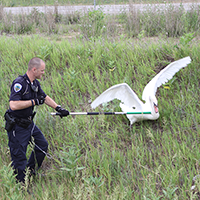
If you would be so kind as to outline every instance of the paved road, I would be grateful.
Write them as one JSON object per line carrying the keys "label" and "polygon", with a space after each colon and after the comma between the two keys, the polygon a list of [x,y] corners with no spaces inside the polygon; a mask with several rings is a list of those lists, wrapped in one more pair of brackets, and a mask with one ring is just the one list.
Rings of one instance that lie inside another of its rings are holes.
{"label": "paved road", "polygon": [[[75,11],[82,12],[87,12],[87,11],[96,9],[96,10],[100,8],[105,14],[110,14],[119,13],[123,11],[128,11],[130,7],[130,5],[126,4],[122,5],[111,5],[95,6],[95,7],[91,5],[89,6],[84,5],[82,6],[58,6],[58,13],[61,14],[67,14],[77,12]],[[27,14],[31,12],[34,8],[41,12],[45,13],[50,11],[54,11],[55,7],[53,6],[36,6],[34,7],[4,7],[3,11],[7,13],[11,12],[13,14],[18,14],[22,13]],[[132,4],[131,8],[142,11],[145,10],[149,6],[151,6],[152,9],[154,9],[154,7],[165,8],[167,4],[154,4],[150,5],[146,4]],[[185,10],[190,10],[193,4],[191,3],[182,3],[183,6]],[[171,5],[178,7],[180,6],[180,3],[172,3]],[[200,3],[194,3],[195,6],[200,6]]]}

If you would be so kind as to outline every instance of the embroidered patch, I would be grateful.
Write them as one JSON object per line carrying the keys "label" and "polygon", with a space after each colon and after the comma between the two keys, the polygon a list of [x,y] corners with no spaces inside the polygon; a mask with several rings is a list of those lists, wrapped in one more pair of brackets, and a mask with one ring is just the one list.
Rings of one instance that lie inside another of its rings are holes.
{"label": "embroidered patch", "polygon": [[22,88],[22,85],[18,83],[17,82],[14,86],[14,90],[15,92],[19,92]]}

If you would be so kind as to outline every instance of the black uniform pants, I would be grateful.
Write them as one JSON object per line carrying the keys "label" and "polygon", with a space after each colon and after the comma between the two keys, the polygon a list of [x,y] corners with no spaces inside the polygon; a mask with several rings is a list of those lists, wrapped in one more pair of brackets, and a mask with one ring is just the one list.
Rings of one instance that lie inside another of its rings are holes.
{"label": "black uniform pants", "polygon": [[[12,165],[17,175],[16,177],[18,181],[23,182],[24,182],[25,172],[26,167],[28,167],[33,171],[37,170],[41,166],[43,161],[45,157],[44,151],[45,152],[47,152],[48,147],[48,143],[39,128],[32,123],[27,129],[25,129],[21,127],[16,124],[12,130],[8,132],[9,143],[8,143],[10,150],[12,161]],[[34,143],[38,146],[35,146],[33,151],[32,152],[28,161],[27,163],[27,160],[26,155],[27,147],[29,143],[31,140],[31,132],[34,139]],[[44,152],[43,152],[38,148],[41,148]]]}

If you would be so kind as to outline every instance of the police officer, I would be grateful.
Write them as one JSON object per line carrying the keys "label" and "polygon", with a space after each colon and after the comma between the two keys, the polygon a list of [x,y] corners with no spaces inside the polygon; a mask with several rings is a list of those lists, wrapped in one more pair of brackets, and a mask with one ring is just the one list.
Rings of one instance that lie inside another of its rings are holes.
{"label": "police officer", "polygon": [[[45,69],[45,65],[44,61],[39,58],[35,57],[29,61],[28,65],[28,69],[26,73],[22,76],[17,77],[13,82],[11,88],[11,92],[9,102],[9,108],[6,112],[5,116],[6,122],[6,129],[8,133],[10,153],[11,153],[12,165],[16,174],[17,181],[24,182],[26,168],[29,168],[32,174],[35,174],[35,171],[40,168],[45,157],[45,152],[47,152],[48,147],[48,143],[39,128],[33,123],[34,111],[34,106],[38,106],[44,103],[59,112],[61,117],[69,115],[68,111],[60,106],[42,90],[39,81],[36,79],[40,79],[44,73]],[[33,136],[34,140],[35,146],[27,163],[26,155],[27,147]]]}

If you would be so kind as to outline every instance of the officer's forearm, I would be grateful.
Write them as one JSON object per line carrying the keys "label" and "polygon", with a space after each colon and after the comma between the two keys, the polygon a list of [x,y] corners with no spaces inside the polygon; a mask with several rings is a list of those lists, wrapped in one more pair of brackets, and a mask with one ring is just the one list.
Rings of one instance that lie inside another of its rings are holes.
{"label": "officer's forearm", "polygon": [[30,100],[20,100],[18,101],[11,101],[10,100],[9,105],[11,109],[12,110],[19,110],[27,108],[32,106],[32,101]]}
{"label": "officer's forearm", "polygon": [[55,101],[48,96],[46,96],[45,100],[45,104],[55,109],[58,105]]}

